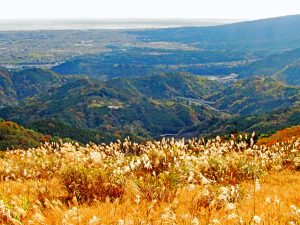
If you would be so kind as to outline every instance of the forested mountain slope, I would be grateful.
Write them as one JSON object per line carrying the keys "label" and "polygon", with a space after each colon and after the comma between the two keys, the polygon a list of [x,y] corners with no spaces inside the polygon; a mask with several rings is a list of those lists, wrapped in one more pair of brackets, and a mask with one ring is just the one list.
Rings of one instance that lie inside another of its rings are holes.
{"label": "forested mountain slope", "polygon": [[0,151],[13,148],[27,148],[38,147],[42,142],[49,141],[51,137],[44,136],[41,134],[31,130],[25,129],[24,127],[20,126],[17,124],[9,121],[5,121],[0,118]]}
{"label": "forested mountain slope", "polygon": [[[3,118],[15,121],[44,133],[55,135],[59,133],[63,137],[67,137],[68,129],[77,128],[81,132],[85,133],[86,137],[82,137],[83,142],[87,142],[89,136],[94,132],[98,132],[98,138],[92,140],[99,142],[113,140],[126,137],[128,135],[140,140],[159,137],[161,135],[175,135],[187,129],[194,127],[200,127],[204,130],[240,115],[251,115],[271,112],[275,110],[291,108],[297,105],[299,100],[299,88],[287,86],[271,78],[256,77],[234,82],[222,82],[185,74],[168,74],[164,75],[123,79],[115,79],[104,82],[83,78],[51,90],[51,92],[27,99],[17,106],[7,107],[0,110],[0,114]],[[53,130],[49,124],[49,120],[60,121]],[[65,133],[60,129],[60,125],[66,127]],[[74,135],[70,138],[78,137],[80,135]],[[92,129],[90,134],[87,129]]]}
{"label": "forested mountain slope", "polygon": [[[51,93],[44,94],[33,98],[27,99],[17,107],[6,107],[1,110],[1,115],[5,118],[9,118],[22,124],[30,126],[30,124],[43,119],[54,119],[62,121],[74,127],[81,128],[91,128],[105,133],[110,132],[112,139],[126,135],[138,136],[144,138],[155,137],[165,134],[176,134],[183,128],[216,120],[216,119],[229,116],[225,113],[217,110],[205,103],[193,102],[197,100],[206,99],[212,93],[219,90],[221,85],[217,82],[198,77],[186,75],[162,75],[153,77],[128,79],[118,79],[105,82],[101,82],[85,78],[62,86],[56,89],[52,89]],[[190,100],[184,98],[192,98],[191,103]]]}
{"label": "forested mountain slope", "polygon": [[46,93],[52,89],[60,86],[69,82],[76,80],[76,77],[73,76],[65,77],[55,73],[50,70],[36,68],[21,70],[13,71],[9,71],[4,68],[0,68],[0,105],[6,105],[17,104],[18,101],[30,97]]}

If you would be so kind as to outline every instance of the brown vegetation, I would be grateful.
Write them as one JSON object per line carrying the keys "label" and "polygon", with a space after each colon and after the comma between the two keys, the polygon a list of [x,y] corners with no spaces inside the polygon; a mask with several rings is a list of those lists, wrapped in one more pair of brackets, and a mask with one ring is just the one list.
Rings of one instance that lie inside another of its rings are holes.
{"label": "brown vegetation", "polygon": [[36,149],[11,151],[3,154],[0,159],[1,180],[0,185],[0,205],[1,209],[0,220],[3,224],[104,224],[239,224],[300,224],[300,195],[298,191],[300,187],[299,172],[300,163],[299,152],[300,140],[295,138],[269,147],[261,146],[250,146],[246,142],[222,141],[217,138],[207,141],[194,139],[190,140],[170,140],[154,141],[143,144],[136,144],[128,140],[107,145],[89,145],[84,147],[74,144],[48,144]]}
{"label": "brown vegetation", "polygon": [[288,141],[296,137],[300,138],[300,126],[294,126],[289,128],[288,128],[278,131],[274,134],[269,137],[260,139],[257,143],[259,145],[263,145],[270,146],[280,142]]}

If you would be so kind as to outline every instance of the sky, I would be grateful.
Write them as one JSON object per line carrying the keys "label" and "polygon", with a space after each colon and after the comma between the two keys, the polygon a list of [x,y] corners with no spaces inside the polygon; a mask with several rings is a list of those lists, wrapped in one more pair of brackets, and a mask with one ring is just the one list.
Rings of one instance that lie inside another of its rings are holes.
{"label": "sky", "polygon": [[158,18],[167,19],[171,18],[194,19],[256,19],[273,17],[296,14],[300,14],[300,0],[2,0],[0,10],[0,19],[82,19],[127,18]]}

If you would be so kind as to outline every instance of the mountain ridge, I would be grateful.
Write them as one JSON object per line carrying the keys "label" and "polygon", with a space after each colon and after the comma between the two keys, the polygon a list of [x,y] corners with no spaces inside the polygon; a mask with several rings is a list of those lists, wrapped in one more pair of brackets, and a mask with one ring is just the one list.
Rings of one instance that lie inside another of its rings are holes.
{"label": "mountain ridge", "polygon": [[[105,81],[93,80],[87,77],[76,80],[55,88],[51,92],[35,97],[26,99],[17,106],[13,106],[0,109],[0,114],[3,118],[12,120],[21,124],[48,133],[42,128],[48,126],[47,120],[57,120],[66,124],[58,124],[58,130],[49,132],[52,134],[61,132],[59,126],[65,126],[67,131],[73,128],[89,136],[88,129],[98,132],[99,138],[94,140],[100,142],[114,140],[128,136],[136,137],[137,140],[156,138],[165,134],[177,135],[190,128],[199,126],[207,130],[211,127],[238,116],[259,116],[263,113],[272,113],[277,110],[296,107],[300,99],[300,88],[287,86],[271,78],[255,77],[228,83],[210,80],[206,78],[184,74],[166,74],[156,76],[129,78],[121,78]],[[88,141],[83,136],[82,140]],[[67,137],[66,133],[61,136]]]}

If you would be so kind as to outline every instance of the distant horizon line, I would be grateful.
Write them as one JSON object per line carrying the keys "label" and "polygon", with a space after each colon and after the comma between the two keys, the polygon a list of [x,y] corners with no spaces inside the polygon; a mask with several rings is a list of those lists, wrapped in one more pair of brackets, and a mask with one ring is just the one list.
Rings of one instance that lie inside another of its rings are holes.
{"label": "distant horizon line", "polygon": [[65,19],[61,18],[39,19],[35,18],[31,19],[27,18],[23,19],[0,19],[0,31],[32,31],[59,30],[121,30],[144,29],[174,28],[177,27],[196,27],[215,26],[224,25],[242,22],[263,20],[277,18],[300,15],[299,14],[285,16],[275,17],[259,19],[248,19],[250,20],[242,19],[229,19],[211,18],[213,19],[205,18],[81,18],[71,18]]}
{"label": "distant horizon line", "polygon": [[[31,20],[38,20],[47,21],[51,20],[55,21],[60,20],[58,21],[65,20],[67,21],[80,20],[80,21],[85,20],[89,21],[92,20],[245,20],[247,19],[231,18],[198,18],[178,17],[169,17],[171,18],[155,17],[151,18],[145,17],[120,17],[100,18],[95,17],[91,18],[81,18],[77,17],[71,18],[65,18],[61,17],[63,18],[0,18],[0,22],[2,20],[10,21]],[[252,18],[247,18],[250,19]]]}
{"label": "distant horizon line", "polygon": [[166,18],[162,17],[101,17],[81,17],[83,18],[77,17],[71,17],[67,18],[63,17],[51,18],[52,17],[46,18],[39,18],[35,17],[29,18],[0,18],[0,21],[91,21],[100,20],[98,21],[105,20],[103,21],[112,20],[128,20],[132,21],[141,20],[191,20],[216,20],[241,21],[251,21],[269,19],[282,17],[295,16],[300,15],[300,14],[290,14],[286,15],[280,15],[268,17],[250,18],[216,18],[210,17],[212,18],[206,17],[201,18],[193,17],[195,18],[183,17],[170,17]]}
{"label": "distant horizon line", "polygon": [[141,19],[129,18],[126,19],[118,18],[110,19],[106,18],[104,19],[38,19],[12,20],[0,20],[0,31],[27,31],[50,30],[116,30],[148,29],[170,28],[179,27],[198,27],[223,25],[238,22],[242,22],[242,20],[216,19],[161,19],[157,18],[153,19],[147,18],[139,18]]}

